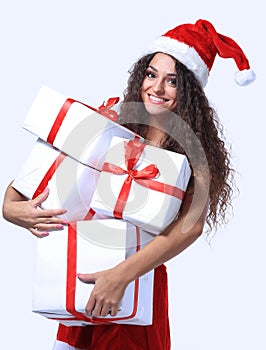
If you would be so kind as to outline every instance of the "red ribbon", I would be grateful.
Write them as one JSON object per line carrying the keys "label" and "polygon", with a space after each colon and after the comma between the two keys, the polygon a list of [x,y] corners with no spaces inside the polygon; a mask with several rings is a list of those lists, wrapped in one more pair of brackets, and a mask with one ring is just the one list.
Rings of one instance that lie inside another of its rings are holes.
{"label": "red ribbon", "polygon": [[92,208],[90,208],[83,220],[85,221],[88,220],[92,220],[94,216],[96,213]]}
{"label": "red ribbon", "polygon": [[[138,304],[139,284],[139,279],[134,280],[134,300],[132,313],[130,315],[123,317],[112,317],[112,319],[97,317],[88,317],[84,314],[80,312],[76,311],[75,307],[76,287],[76,283],[77,279],[76,275],[77,271],[76,267],[77,257],[77,231],[76,222],[73,222],[68,225],[68,236],[67,269],[66,294],[66,310],[75,317],[68,318],[58,318],[48,317],[50,318],[63,321],[64,320],[71,320],[69,321],[78,320],[98,324],[110,324],[114,322],[114,321],[130,319],[136,316]],[[136,227],[136,238],[137,242],[136,247],[137,252],[140,248],[140,231],[138,227]]]}
{"label": "red ribbon", "polygon": [[[63,161],[66,156],[64,153],[60,153],[59,155],[52,164],[47,171],[37,188],[34,193],[32,197],[32,199],[34,199],[44,191],[48,185],[48,183],[50,180],[54,175],[54,174],[60,165]],[[90,208],[85,216],[83,220],[91,220],[95,214],[95,211],[91,208]]]}
{"label": "red ribbon", "polygon": [[117,199],[113,213],[114,217],[119,219],[123,219],[123,211],[125,207],[130,191],[133,179],[137,183],[150,189],[154,190],[174,196],[181,200],[184,198],[185,192],[179,188],[153,180],[151,180],[158,175],[159,171],[155,164],[151,164],[147,166],[141,170],[134,169],[146,144],[141,143],[138,139],[133,139],[125,143],[125,158],[126,170],[116,165],[108,163],[104,163],[103,166],[102,171],[109,172],[117,175],[121,175],[128,174],[128,175],[123,184]]}
{"label": "red ribbon", "polygon": [[113,98],[109,98],[106,103],[106,105],[104,101],[103,104],[98,108],[98,112],[106,117],[115,121],[117,121],[118,117],[116,111],[110,109],[119,102],[119,97],[115,97]]}
{"label": "red ribbon", "polygon": [[47,142],[52,145],[53,145],[56,136],[61,126],[63,121],[66,116],[68,111],[73,103],[76,102],[81,104],[96,112],[97,112],[106,117],[116,122],[118,117],[116,112],[110,109],[119,101],[119,97],[114,97],[116,98],[109,98],[107,101],[106,105],[102,104],[99,108],[100,109],[96,109],[79,101],[69,98],[68,97],[62,106],[55,120],[47,138]]}
{"label": "red ribbon", "polygon": [[76,272],[77,250],[77,237],[76,222],[73,222],[68,225],[68,240],[67,263],[67,270],[66,293],[66,310],[71,314],[76,317],[80,320],[86,321],[87,317],[82,313],[76,311],[75,306],[76,279]]}
{"label": "red ribbon", "polygon": [[57,169],[60,165],[64,159],[66,155],[62,153],[60,153],[58,157],[56,159],[52,164],[48,170],[40,183],[34,193],[32,199],[34,199],[44,191],[47,186],[49,181],[52,177]]}

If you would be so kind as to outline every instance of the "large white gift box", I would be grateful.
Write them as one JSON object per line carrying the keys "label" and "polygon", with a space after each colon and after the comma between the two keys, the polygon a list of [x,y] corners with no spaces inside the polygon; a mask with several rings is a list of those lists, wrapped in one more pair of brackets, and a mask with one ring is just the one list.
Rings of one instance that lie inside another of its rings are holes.
{"label": "large white gift box", "polygon": [[[96,109],[76,100],[67,97],[45,86],[42,86],[32,104],[22,124],[23,128],[29,131],[50,144],[79,161],[96,169],[101,169],[108,147],[113,136],[119,136],[127,139],[131,139],[138,136],[133,132],[115,122],[115,111],[106,106],[101,106],[99,110]],[[112,98],[113,102],[110,103],[110,107],[116,102],[116,98]]]}
{"label": "large white gift box", "polygon": [[177,216],[190,178],[191,172],[189,164],[186,156],[181,154],[144,144],[136,139],[130,141],[118,137],[114,137],[111,143],[100,175],[96,185],[96,189],[92,197],[91,206],[96,212],[111,217],[122,218],[151,233],[158,234],[168,226]]}
{"label": "large white gift box", "polygon": [[94,212],[90,209],[90,204],[100,173],[99,171],[78,162],[40,139],[38,139],[32,149],[30,153],[22,167],[19,171],[12,185],[15,189],[24,195],[27,199],[33,199],[48,187],[49,189],[49,197],[40,205],[44,209],[56,209],[63,208],[67,210],[63,217],[69,221],[76,221],[91,217]]}
{"label": "large white gift box", "polygon": [[51,235],[37,242],[37,251],[33,298],[33,312],[58,321],[66,325],[106,324],[117,323],[148,325],[152,323],[153,287],[154,269],[129,284],[120,303],[118,314],[113,317],[109,315],[105,317],[87,317],[85,313],[85,307],[94,285],[81,282],[77,277],[77,273],[91,273],[111,268],[118,264],[144,246],[152,237],[131,224],[122,220],[111,219],[97,220],[74,222],[60,232],[55,232]]}

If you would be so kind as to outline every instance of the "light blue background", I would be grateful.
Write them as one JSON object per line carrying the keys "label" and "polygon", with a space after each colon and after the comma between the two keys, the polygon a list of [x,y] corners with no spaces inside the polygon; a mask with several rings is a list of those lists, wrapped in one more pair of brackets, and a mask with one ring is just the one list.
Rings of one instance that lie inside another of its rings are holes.
{"label": "light blue background", "polygon": [[[234,82],[235,63],[231,60],[217,59],[211,73],[206,93],[220,116],[228,142],[232,144],[233,162],[238,172],[236,179],[241,194],[234,200],[234,216],[227,227],[219,230],[209,246],[204,235],[191,247],[168,263],[170,308],[172,339],[172,350],[262,350],[266,349],[265,318],[266,311],[265,300],[266,291],[265,284],[265,187],[263,183],[265,172],[264,136],[265,130],[265,59],[264,14],[261,1],[255,0],[245,6],[242,1],[225,1],[215,3],[210,0],[183,2],[175,0],[153,1],[103,1],[67,0],[25,1],[11,0],[2,4],[0,13],[1,51],[0,79],[1,97],[1,195],[22,164],[35,141],[34,137],[21,128],[21,124],[40,86],[44,84],[68,96],[76,98],[97,107],[109,96],[121,96],[128,76],[127,71],[145,47],[159,35],[178,24],[196,21],[199,17],[212,21],[218,31],[235,39],[246,53],[258,77],[256,82],[248,87],[239,87]],[[27,232],[1,220],[0,256],[1,296],[0,300],[1,322],[1,349],[10,350],[17,349],[50,350],[56,334],[57,323],[31,313],[31,293],[36,239]]]}

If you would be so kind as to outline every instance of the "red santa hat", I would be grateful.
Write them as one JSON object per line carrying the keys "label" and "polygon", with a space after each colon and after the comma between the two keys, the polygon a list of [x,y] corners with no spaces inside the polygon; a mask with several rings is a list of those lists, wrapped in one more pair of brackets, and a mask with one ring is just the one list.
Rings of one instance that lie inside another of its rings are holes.
{"label": "red santa hat", "polygon": [[238,70],[235,74],[235,80],[238,85],[243,86],[247,85],[254,81],[256,77],[254,72],[250,68],[248,59],[238,44],[232,39],[224,35],[217,33],[214,27],[209,21],[200,19],[194,24],[182,24],[168,31],[160,37],[149,47],[145,50],[144,54],[159,52],[163,52],[169,54],[177,59],[193,72],[203,87],[207,84],[209,74],[215,60],[216,54],[223,58],[234,58]]}

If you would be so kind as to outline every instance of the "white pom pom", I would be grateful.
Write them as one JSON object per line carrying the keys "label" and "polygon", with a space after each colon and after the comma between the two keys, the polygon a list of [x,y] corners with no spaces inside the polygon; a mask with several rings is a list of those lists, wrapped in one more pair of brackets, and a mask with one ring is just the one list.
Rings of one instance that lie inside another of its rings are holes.
{"label": "white pom pom", "polygon": [[256,76],[253,70],[251,69],[244,69],[246,70],[238,71],[235,74],[235,80],[238,85],[242,86],[246,86],[252,83],[256,78]]}

